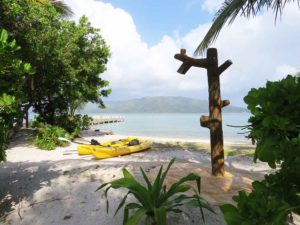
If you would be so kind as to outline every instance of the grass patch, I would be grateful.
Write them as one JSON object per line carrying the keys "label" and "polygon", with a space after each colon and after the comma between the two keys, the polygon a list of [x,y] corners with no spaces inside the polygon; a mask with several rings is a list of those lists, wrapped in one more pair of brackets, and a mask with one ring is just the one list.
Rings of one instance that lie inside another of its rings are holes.
{"label": "grass patch", "polygon": [[[154,142],[152,146],[152,150],[163,151],[181,150],[190,151],[197,151],[202,153],[206,153],[210,154],[210,144],[196,143],[190,142],[192,143],[182,142],[165,142],[167,143]],[[231,145],[233,146],[228,146],[224,148],[224,152],[225,156],[250,156],[250,157],[254,155],[255,149],[250,146],[244,145],[246,146],[236,145]]]}
{"label": "grass patch", "polygon": [[199,143],[195,143],[177,142],[165,142],[167,143],[154,142],[151,148],[151,149],[161,151],[181,150],[197,151],[204,152],[209,152],[209,145],[207,145]]}
{"label": "grass patch", "polygon": [[242,149],[237,150],[229,149],[224,149],[224,152],[225,156],[253,156],[255,151],[255,149],[244,149],[240,150]]}

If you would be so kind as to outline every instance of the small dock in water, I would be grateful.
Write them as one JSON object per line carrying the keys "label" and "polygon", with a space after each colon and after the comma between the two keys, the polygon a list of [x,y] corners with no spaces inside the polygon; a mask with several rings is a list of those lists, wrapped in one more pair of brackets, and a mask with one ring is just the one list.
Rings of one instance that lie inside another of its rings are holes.
{"label": "small dock in water", "polygon": [[124,117],[120,116],[92,116],[93,120],[91,123],[91,125],[95,125],[111,123],[124,122]]}

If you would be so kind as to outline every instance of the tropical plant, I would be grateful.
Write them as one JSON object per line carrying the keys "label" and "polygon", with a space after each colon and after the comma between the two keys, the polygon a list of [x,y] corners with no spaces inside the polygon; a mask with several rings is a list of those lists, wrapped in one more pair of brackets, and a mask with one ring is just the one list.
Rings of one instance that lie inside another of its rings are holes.
{"label": "tropical plant", "polygon": [[[7,103],[7,99],[11,97],[11,105],[13,113],[7,114],[8,110],[1,110],[1,139],[8,136],[12,126],[21,125],[24,114],[31,108],[40,115],[44,123],[55,125],[57,117],[67,115],[70,109],[74,110],[78,105],[78,98],[82,104],[90,101],[103,106],[102,98],[110,94],[110,89],[104,89],[109,83],[98,75],[105,71],[109,55],[109,49],[100,34],[98,29],[93,28],[85,16],[81,18],[78,23],[64,19],[57,9],[58,5],[63,6],[61,1],[43,0],[2,0],[0,4],[0,25],[7,30],[0,30],[0,98],[6,99],[1,102]],[[79,131],[88,127],[88,119],[84,117],[77,121],[69,121],[71,136],[78,135]],[[2,155],[4,147],[1,147],[0,151]]]}
{"label": "tropical plant", "polygon": [[[52,125],[55,125],[60,127],[67,131],[69,133],[73,133],[73,132],[78,130],[79,131],[88,130],[90,127],[90,123],[91,125],[92,118],[87,115],[85,115],[77,114],[72,116],[70,115],[65,114],[63,115],[57,116],[55,117]],[[35,128],[40,128],[45,126],[46,122],[42,117],[38,116],[36,116],[34,121],[32,121],[31,126]]]}
{"label": "tropical plant", "polygon": [[17,45],[16,40],[10,40],[8,31],[4,29],[0,29],[0,88],[0,94],[12,95],[19,99],[25,98],[22,89],[25,85],[26,82],[35,72],[31,65],[22,61],[19,57],[21,47]]}
{"label": "tropical plant", "polygon": [[9,136],[14,124],[17,124],[18,120],[22,117],[25,110],[20,106],[24,99],[24,95],[21,89],[24,87],[26,80],[34,74],[34,70],[31,68],[30,64],[24,62],[18,58],[18,52],[20,49],[15,40],[9,40],[9,36],[7,31],[3,29],[0,29],[0,161],[4,161],[6,158],[5,153],[5,149],[7,148]]}
{"label": "tropical plant", "polygon": [[253,190],[248,196],[245,192],[241,192],[232,199],[237,202],[237,206],[231,205],[225,205],[221,207],[228,225],[246,224],[261,225],[259,224],[274,225],[287,224],[288,216],[292,211],[300,215],[300,116],[300,77],[294,77],[290,75],[278,82],[267,82],[266,87],[256,89],[252,89],[244,99],[252,115],[249,119],[250,138],[253,138],[257,143],[254,158],[255,162],[258,159],[269,164],[270,168],[280,167],[276,172],[265,176],[263,181],[256,181],[252,184]]}
{"label": "tropical plant", "polygon": [[267,82],[266,87],[255,89],[253,87],[244,99],[252,115],[249,119],[250,127],[250,137],[256,140],[257,144],[254,161],[258,159],[269,164],[270,167],[275,168],[277,163],[283,163],[284,166],[288,166],[285,164],[293,165],[293,161],[300,157],[299,134],[300,136],[300,78],[295,76],[288,75],[286,78],[275,82]]}
{"label": "tropical plant", "polygon": [[15,98],[12,96],[4,94],[3,93],[0,97],[0,162],[6,160],[6,156],[5,149],[7,148],[9,140],[9,132],[13,125],[14,120],[17,115],[17,106]]}
{"label": "tropical plant", "polygon": [[[0,24],[8,30],[10,34],[22,47],[22,51],[20,51],[20,57],[29,62],[36,71],[36,75],[30,79],[26,80],[26,85],[22,90],[26,98],[23,108],[33,107],[34,112],[38,113],[48,124],[54,124],[54,120],[56,116],[68,114],[69,110],[73,112],[79,98],[82,103],[92,102],[104,107],[102,98],[107,96],[112,90],[106,88],[110,83],[102,79],[99,74],[104,73],[110,54],[109,49],[104,40],[99,33],[98,29],[93,28],[87,18],[83,16],[78,23],[64,19],[50,4],[29,4],[27,0],[4,0],[0,2]],[[5,83],[9,86],[9,81]]]}
{"label": "tropical plant", "polygon": [[[166,170],[163,172],[163,166],[161,166],[154,182],[151,182],[142,168],[140,168],[141,172],[146,183],[146,185],[141,184],[135,179],[133,175],[124,168],[123,170],[123,178],[118,179],[111,182],[102,184],[96,191],[106,187],[105,196],[107,198],[107,194],[110,189],[126,188],[128,191],[121,201],[115,213],[115,216],[124,205],[124,214],[123,225],[137,225],[143,219],[145,220],[145,224],[152,225],[167,225],[167,214],[171,212],[176,213],[185,213],[181,207],[185,205],[189,205],[194,207],[198,207],[203,220],[204,220],[203,208],[207,209],[212,212],[214,211],[204,199],[200,197],[200,185],[201,177],[193,173],[190,174],[182,178],[177,182],[172,184],[168,189],[164,183],[166,177],[170,168],[176,159],[172,159],[168,165]],[[194,195],[190,196],[189,195],[181,194],[192,189],[191,185],[186,182],[196,181],[195,182],[197,186],[197,190],[194,189]],[[127,197],[130,194],[134,196],[139,203],[132,202],[125,205]],[[107,199],[107,212],[109,208],[109,203]]]}
{"label": "tropical plant", "polygon": [[210,28],[201,42],[196,49],[195,54],[202,54],[208,47],[212,43],[216,40],[221,30],[226,23],[229,22],[229,24],[233,23],[236,18],[239,14],[248,18],[252,16],[256,16],[262,9],[272,10],[275,15],[275,21],[279,15],[281,15],[283,10],[287,3],[294,2],[298,2],[298,7],[300,4],[300,0],[225,0],[222,6],[216,14],[213,20],[213,22]]}
{"label": "tropical plant", "polygon": [[73,116],[67,115],[56,116],[54,120],[54,125],[50,125],[46,123],[40,116],[36,116],[34,122],[33,120],[30,127],[37,128],[37,133],[35,143],[40,149],[51,150],[55,149],[58,146],[63,146],[67,145],[66,141],[59,140],[61,138],[65,138],[69,140],[73,140],[75,138],[79,136],[81,131],[89,129],[92,119],[92,118],[87,115],[82,115],[78,114]]}
{"label": "tropical plant", "polygon": [[63,129],[59,127],[55,126],[48,125],[44,125],[43,127],[38,129],[38,132],[36,136],[35,143],[40,149],[47,150],[53,150],[58,146],[67,146],[68,144],[68,142],[60,140],[59,138],[61,137],[65,138],[69,138],[69,134]]}
{"label": "tropical plant", "polygon": [[268,186],[266,186],[264,182],[255,181],[252,185],[253,189],[249,195],[244,191],[240,191],[238,195],[233,197],[233,199],[237,204],[236,206],[229,204],[222,205],[220,208],[224,215],[225,220],[228,225],[239,225],[243,224],[248,225],[282,225],[287,224],[288,216],[291,210],[290,205],[276,195],[273,195]]}
{"label": "tropical plant", "polygon": [[54,124],[63,128],[68,132],[71,133],[78,131],[88,130],[92,121],[92,118],[87,115],[85,115],[77,114],[72,116],[70,115],[55,116]]}
{"label": "tropical plant", "polygon": [[5,149],[7,148],[8,134],[8,130],[5,124],[1,121],[0,122],[0,162],[2,161],[6,161],[6,154]]}

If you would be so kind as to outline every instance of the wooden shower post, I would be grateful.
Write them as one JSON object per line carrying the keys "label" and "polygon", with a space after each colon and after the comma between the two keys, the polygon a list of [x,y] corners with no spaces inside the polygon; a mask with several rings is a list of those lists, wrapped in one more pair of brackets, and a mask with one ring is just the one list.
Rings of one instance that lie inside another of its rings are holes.
{"label": "wooden shower post", "polygon": [[212,171],[212,175],[217,176],[224,176],[224,156],[223,141],[222,118],[222,108],[230,104],[229,100],[221,100],[220,84],[220,80],[219,76],[233,63],[229,60],[225,61],[221,66],[218,66],[218,58],[217,49],[213,48],[209,48],[207,51],[207,58],[202,59],[198,59],[186,56],[186,50],[182,49],[180,53],[175,55],[175,59],[182,61],[183,63],[178,70],[178,73],[185,74],[192,66],[199,67],[207,69],[208,82],[209,102],[209,116],[201,116],[200,121],[201,126],[210,129],[211,156]]}

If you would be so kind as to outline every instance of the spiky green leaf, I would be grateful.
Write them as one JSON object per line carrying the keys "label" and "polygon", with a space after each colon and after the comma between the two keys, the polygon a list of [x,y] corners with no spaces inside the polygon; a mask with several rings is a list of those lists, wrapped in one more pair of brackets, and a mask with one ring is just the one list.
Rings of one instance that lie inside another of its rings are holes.
{"label": "spiky green leaf", "polygon": [[142,218],[142,217],[146,215],[146,210],[142,208],[139,209],[130,217],[129,218],[125,224],[126,225],[137,225],[140,221]]}
{"label": "spiky green leaf", "polygon": [[165,208],[163,207],[159,207],[161,208],[154,208],[154,217],[157,222],[157,225],[167,225],[167,213]]}

